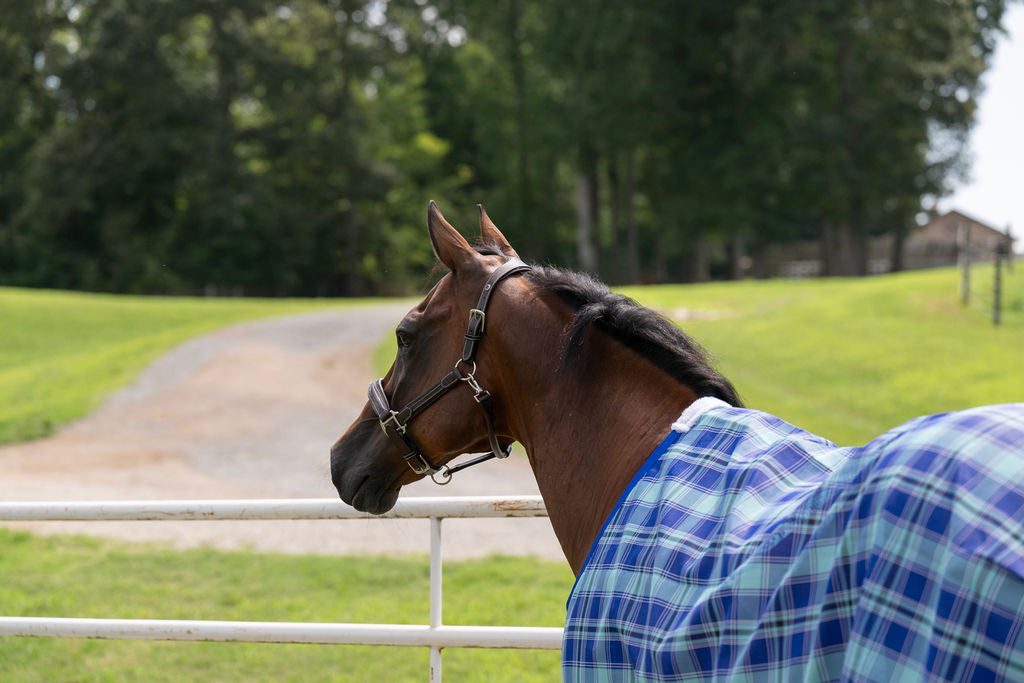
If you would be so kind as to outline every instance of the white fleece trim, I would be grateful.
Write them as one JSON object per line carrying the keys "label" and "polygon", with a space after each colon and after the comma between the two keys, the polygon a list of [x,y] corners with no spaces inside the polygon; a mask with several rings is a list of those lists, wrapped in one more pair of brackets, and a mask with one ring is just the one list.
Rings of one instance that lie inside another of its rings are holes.
{"label": "white fleece trim", "polygon": [[715,397],[701,397],[696,400],[683,411],[679,417],[671,426],[672,430],[681,433],[685,433],[689,431],[703,415],[714,408],[723,407],[729,407],[729,404],[722,400]]}

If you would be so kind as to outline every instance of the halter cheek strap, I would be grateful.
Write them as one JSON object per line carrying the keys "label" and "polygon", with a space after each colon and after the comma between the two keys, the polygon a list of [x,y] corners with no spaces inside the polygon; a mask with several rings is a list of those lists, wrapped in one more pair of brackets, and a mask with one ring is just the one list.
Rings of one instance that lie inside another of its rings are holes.
{"label": "halter cheek strap", "polygon": [[[383,379],[378,379],[371,383],[368,392],[369,404],[378,417],[381,428],[389,438],[402,444],[409,451],[402,457],[416,474],[431,476],[437,484],[447,484],[455,472],[493,458],[505,458],[510,454],[511,446],[501,447],[494,426],[492,399],[491,394],[480,386],[475,377],[476,367],[475,356],[486,327],[486,311],[491,296],[499,283],[508,276],[529,270],[529,266],[517,258],[511,258],[492,272],[485,283],[475,308],[470,310],[461,358],[456,361],[454,368],[399,411],[392,409],[383,387]],[[483,411],[491,452],[453,467],[432,465],[406,430],[411,420],[461,382],[474,391],[474,399]],[[434,475],[439,473],[444,477],[440,482]]]}

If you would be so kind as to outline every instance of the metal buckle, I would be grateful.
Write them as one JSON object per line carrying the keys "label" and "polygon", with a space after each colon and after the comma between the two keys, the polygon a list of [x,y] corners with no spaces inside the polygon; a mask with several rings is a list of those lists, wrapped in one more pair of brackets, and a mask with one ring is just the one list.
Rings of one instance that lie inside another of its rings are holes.
{"label": "metal buckle", "polygon": [[435,473],[439,470],[433,467],[426,458],[423,453],[417,449],[404,456],[407,463],[416,474],[431,474]]}
{"label": "metal buckle", "polygon": [[469,319],[468,324],[471,330],[474,319],[479,320],[479,328],[475,330],[477,335],[482,335],[485,329],[486,313],[482,310],[474,308],[469,311]]}

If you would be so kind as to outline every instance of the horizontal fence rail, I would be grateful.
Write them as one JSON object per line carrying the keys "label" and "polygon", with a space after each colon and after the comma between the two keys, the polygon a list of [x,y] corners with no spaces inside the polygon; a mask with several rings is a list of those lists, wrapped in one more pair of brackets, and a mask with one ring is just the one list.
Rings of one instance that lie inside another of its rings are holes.
{"label": "horizontal fence rail", "polygon": [[0,502],[0,521],[181,521],[424,518],[430,520],[430,625],[115,619],[60,618],[0,616],[0,636],[242,642],[411,646],[430,647],[430,681],[441,681],[441,648],[493,648],[560,649],[563,629],[551,627],[444,626],[441,620],[441,519],[450,518],[547,517],[541,496],[499,497],[495,496],[427,497],[401,499],[392,510],[380,516],[359,512],[336,499],[170,500],[150,501]]}
{"label": "horizontal fence rail", "polygon": [[0,636],[19,636],[151,640],[279,643],[378,645],[475,648],[559,649],[561,645],[562,629],[553,627],[506,627],[367,624],[188,620],[107,619],[67,618],[0,617]]}
{"label": "horizontal fence rail", "polygon": [[27,502],[0,502],[0,521],[194,521],[217,520],[276,520],[415,518],[487,518],[510,517],[547,517],[546,509],[540,496],[501,497],[497,496],[469,496],[465,497],[422,497],[399,500],[391,510],[381,515],[374,515],[356,510],[337,499],[267,499],[211,500]]}

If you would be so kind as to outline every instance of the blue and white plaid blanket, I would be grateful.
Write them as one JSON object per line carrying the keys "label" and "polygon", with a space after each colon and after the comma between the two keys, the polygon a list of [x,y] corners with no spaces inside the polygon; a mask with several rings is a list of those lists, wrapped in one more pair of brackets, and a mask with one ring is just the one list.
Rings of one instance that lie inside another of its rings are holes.
{"label": "blue and white plaid blanket", "polygon": [[764,413],[700,401],[649,458],[626,490],[592,548],[569,599],[563,649],[563,676],[568,681],[785,680],[825,681],[1024,680],[1024,404],[996,406],[916,419],[859,448],[842,448]]}

